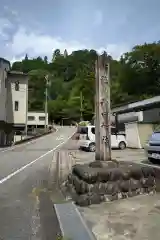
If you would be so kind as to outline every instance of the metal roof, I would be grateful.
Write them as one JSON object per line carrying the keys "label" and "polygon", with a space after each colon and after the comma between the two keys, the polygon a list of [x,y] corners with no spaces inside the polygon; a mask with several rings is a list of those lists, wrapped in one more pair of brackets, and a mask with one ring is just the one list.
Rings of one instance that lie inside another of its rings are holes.
{"label": "metal roof", "polygon": [[0,61],[2,61],[8,63],[9,63],[10,66],[10,62],[7,60],[1,57],[0,56]]}
{"label": "metal roof", "polygon": [[122,113],[129,112],[133,110],[144,109],[144,108],[148,108],[154,105],[159,104],[160,104],[160,96],[155,96],[155,97],[148,99],[144,99],[146,100],[139,101],[132,103],[122,106],[115,108],[112,109],[112,113]]}
{"label": "metal roof", "polygon": [[18,71],[9,71],[8,74],[15,75],[19,75],[28,76],[28,74]]}

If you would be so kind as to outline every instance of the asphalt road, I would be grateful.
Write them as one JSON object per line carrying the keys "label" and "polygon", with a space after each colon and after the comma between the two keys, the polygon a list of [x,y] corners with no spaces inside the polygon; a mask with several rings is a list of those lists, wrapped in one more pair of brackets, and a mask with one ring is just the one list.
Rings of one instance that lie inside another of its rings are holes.
{"label": "asphalt road", "polygon": [[62,143],[67,141],[68,138],[74,133],[75,129],[68,127],[59,128],[57,132],[38,139],[29,144],[16,146],[5,151],[0,151],[0,239],[9,240],[26,240],[30,239],[35,240],[47,240],[54,239],[53,235],[59,231],[57,219],[56,219],[52,203],[49,197],[49,193],[47,192],[48,186],[49,169],[52,159],[54,150],[61,146]]}

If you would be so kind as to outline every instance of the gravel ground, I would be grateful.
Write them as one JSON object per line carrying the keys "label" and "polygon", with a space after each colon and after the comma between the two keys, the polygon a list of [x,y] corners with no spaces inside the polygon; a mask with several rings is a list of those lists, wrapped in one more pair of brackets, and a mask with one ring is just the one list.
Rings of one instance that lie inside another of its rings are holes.
{"label": "gravel ground", "polygon": [[[133,161],[137,163],[140,162],[146,162],[147,160],[146,155],[143,149],[127,149],[123,150],[112,150],[112,158],[117,160],[120,161]],[[81,163],[87,162],[94,161],[95,157],[95,153],[87,152],[79,150],[79,145],[78,141],[74,140],[70,140],[63,146],[62,150],[72,152],[76,158],[76,162]]]}

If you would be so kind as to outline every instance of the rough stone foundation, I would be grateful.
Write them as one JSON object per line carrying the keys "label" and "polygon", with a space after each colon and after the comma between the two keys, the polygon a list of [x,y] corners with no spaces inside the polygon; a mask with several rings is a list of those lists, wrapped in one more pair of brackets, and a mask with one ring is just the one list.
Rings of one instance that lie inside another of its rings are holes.
{"label": "rough stone foundation", "polygon": [[71,174],[69,174],[68,179],[66,183],[67,190],[72,197],[76,204],[82,206],[87,206],[93,204],[98,204],[104,201],[111,201],[131,197],[141,194],[151,194],[155,193],[156,189],[155,172],[153,168],[144,166],[134,165],[127,163],[119,163],[115,161],[103,162],[97,161],[89,164],[79,165],[74,165]]}

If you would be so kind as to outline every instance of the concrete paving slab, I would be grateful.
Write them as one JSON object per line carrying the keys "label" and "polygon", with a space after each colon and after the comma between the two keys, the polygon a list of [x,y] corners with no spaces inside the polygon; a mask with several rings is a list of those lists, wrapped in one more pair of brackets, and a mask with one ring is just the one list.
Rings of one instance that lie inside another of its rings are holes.
{"label": "concrete paving slab", "polygon": [[77,208],[74,203],[70,202],[65,202],[67,203],[59,204],[54,204],[54,208],[55,208],[60,225],[64,238],[66,237],[67,238],[73,240],[96,240],[94,236],[90,230],[88,228],[80,213],[77,210]]}
{"label": "concrete paving slab", "polygon": [[151,240],[149,239],[160,240],[160,230],[159,232],[160,224],[160,194],[152,195],[140,196],[119,201],[115,201],[110,203],[105,203],[84,208],[78,208],[84,217],[92,231],[94,233],[98,240]]}

